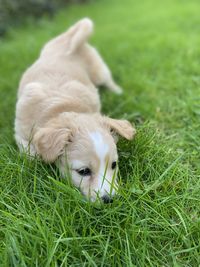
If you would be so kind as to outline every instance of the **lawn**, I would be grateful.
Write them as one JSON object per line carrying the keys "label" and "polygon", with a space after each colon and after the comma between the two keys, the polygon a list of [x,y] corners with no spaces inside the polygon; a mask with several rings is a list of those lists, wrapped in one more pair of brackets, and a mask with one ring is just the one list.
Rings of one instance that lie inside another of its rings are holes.
{"label": "lawn", "polygon": [[[200,137],[200,47],[199,1],[195,0],[169,0],[165,1],[153,0],[134,1],[130,0],[101,0],[82,5],[75,5],[62,10],[52,19],[44,18],[35,23],[30,22],[20,28],[13,28],[6,37],[0,41],[0,266],[109,266],[199,266],[200,260]],[[36,58],[43,44],[52,37],[63,31],[74,22],[86,15],[95,21],[95,32],[90,42],[97,47],[112,70],[116,80],[124,89],[124,94],[118,97],[107,91],[101,91],[102,112],[112,117],[128,119],[136,124],[137,132],[136,138],[130,142],[119,140],[120,189],[119,194],[111,205],[87,203],[79,192],[65,179],[61,179],[55,166],[48,166],[39,160],[30,161],[25,155],[20,155],[13,137],[16,95],[19,80],[23,72]]]}

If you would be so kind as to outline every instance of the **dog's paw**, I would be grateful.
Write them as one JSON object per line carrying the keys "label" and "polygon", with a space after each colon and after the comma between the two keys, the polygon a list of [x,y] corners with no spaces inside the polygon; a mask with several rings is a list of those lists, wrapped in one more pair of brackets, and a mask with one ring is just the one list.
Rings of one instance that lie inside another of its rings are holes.
{"label": "dog's paw", "polygon": [[111,89],[113,92],[119,95],[121,95],[123,93],[123,89],[119,86],[116,85],[115,87]]}

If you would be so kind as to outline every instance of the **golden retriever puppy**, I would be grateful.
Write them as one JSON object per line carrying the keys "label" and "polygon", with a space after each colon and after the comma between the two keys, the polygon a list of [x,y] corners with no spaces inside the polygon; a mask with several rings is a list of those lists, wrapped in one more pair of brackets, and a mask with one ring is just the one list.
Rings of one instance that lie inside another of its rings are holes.
{"label": "golden retriever puppy", "polygon": [[113,81],[112,76],[108,68],[96,50],[86,42],[93,30],[93,24],[90,19],[84,18],[78,22],[67,31],[47,43],[43,48],[39,57],[33,65],[27,69],[22,78],[19,86],[18,99],[16,107],[15,134],[16,141],[21,151],[25,151],[33,155],[38,155],[46,162],[51,163],[55,162],[63,176],[67,176],[69,172],[74,185],[78,187],[85,196],[93,201],[97,198],[101,198],[105,202],[109,202],[117,190],[117,164],[118,158],[115,138],[117,134],[129,140],[133,138],[135,130],[128,121],[114,119],[101,115],[100,110],[100,101],[98,91],[96,86],[103,85],[112,91],[117,93],[121,93],[121,88]]}

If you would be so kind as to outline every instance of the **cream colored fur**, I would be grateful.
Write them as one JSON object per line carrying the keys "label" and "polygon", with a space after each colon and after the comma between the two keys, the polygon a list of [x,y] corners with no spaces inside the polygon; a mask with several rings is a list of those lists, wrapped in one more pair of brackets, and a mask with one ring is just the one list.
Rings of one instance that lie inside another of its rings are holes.
{"label": "cream colored fur", "polygon": [[[85,18],[78,22],[67,31],[47,43],[42,50],[40,56],[32,66],[27,69],[22,78],[19,87],[17,104],[16,108],[15,131],[15,137],[18,145],[21,151],[25,151],[33,155],[39,155],[45,162],[55,162],[58,166],[64,176],[70,171],[73,183],[89,198],[93,200],[98,196],[102,197],[109,195],[113,195],[117,189],[117,167],[113,170],[111,164],[118,159],[114,135],[117,133],[127,139],[132,139],[134,135],[135,131],[128,121],[113,119],[100,115],[100,100],[96,86],[104,85],[113,92],[120,93],[121,89],[113,80],[110,71],[96,50],[86,42],[93,30],[93,22],[89,19]],[[77,172],[86,168],[90,168],[91,174],[82,176]],[[100,150],[102,146],[106,146],[107,150]],[[101,141],[101,146],[95,145]],[[105,156],[102,151],[107,151]],[[106,170],[103,174],[102,168]]]}

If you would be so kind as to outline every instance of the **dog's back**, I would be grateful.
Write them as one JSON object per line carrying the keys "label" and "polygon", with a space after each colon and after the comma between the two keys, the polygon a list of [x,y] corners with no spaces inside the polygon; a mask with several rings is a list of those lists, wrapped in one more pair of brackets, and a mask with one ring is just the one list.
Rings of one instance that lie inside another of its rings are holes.
{"label": "dog's back", "polygon": [[41,51],[40,56],[36,62],[25,72],[21,80],[19,88],[19,95],[21,94],[27,84],[37,81],[48,85],[49,89],[57,87],[58,88],[65,83],[71,80],[77,80],[87,85],[91,85],[91,82],[88,76],[87,71],[88,67],[86,67],[88,60],[87,59],[90,53],[89,50],[92,50],[92,47],[86,46],[86,42],[93,29],[93,24],[91,20],[87,19],[84,19],[79,22],[73,26],[66,32],[62,34],[50,41],[45,45]]}

